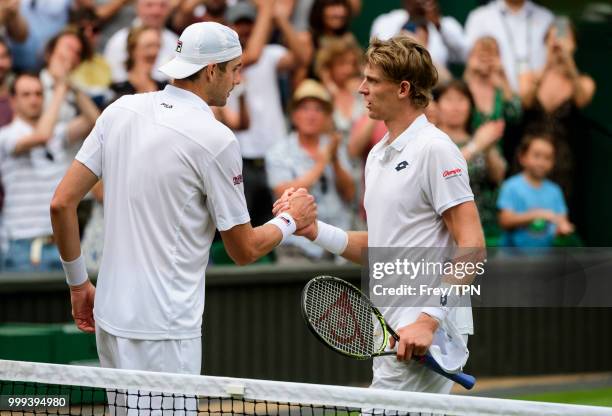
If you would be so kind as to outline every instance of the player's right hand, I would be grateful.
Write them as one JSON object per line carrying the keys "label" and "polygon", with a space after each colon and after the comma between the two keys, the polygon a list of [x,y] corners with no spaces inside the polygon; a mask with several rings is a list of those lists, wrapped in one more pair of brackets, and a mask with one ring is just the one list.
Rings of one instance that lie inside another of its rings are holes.
{"label": "player's right hand", "polygon": [[89,333],[95,333],[95,323],[93,315],[93,311],[95,292],[95,288],[91,282],[88,280],[80,286],[70,286],[70,290],[72,310],[72,316],[77,326],[81,331]]}
{"label": "player's right hand", "polygon": [[288,197],[289,209],[286,211],[292,216],[296,223],[296,228],[299,230],[313,223],[317,218],[317,206],[314,197],[308,193],[305,189],[300,188]]}

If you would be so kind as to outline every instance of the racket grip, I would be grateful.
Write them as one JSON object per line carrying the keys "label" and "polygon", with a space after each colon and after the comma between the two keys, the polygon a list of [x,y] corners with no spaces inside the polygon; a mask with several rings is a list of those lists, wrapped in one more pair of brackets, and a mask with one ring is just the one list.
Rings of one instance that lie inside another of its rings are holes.
{"label": "racket grip", "polygon": [[449,373],[442,369],[432,356],[428,353],[422,356],[414,357],[414,359],[418,361],[433,371],[459,384],[463,387],[468,390],[472,389],[475,384],[476,380],[474,376],[462,372],[460,373]]}

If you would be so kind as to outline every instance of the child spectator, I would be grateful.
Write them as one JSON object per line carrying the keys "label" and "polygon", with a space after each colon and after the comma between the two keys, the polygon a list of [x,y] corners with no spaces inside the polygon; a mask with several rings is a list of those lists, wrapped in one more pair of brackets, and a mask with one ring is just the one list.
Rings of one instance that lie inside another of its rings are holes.
{"label": "child spectator", "polygon": [[574,230],[574,226],[568,219],[566,204],[560,186],[547,179],[547,175],[551,172],[554,166],[555,154],[554,140],[545,134],[529,135],[524,138],[519,148],[519,161],[523,171],[505,181],[502,185],[497,205],[499,210],[499,224],[505,231],[500,245],[510,247],[551,247],[557,235],[570,235]]}

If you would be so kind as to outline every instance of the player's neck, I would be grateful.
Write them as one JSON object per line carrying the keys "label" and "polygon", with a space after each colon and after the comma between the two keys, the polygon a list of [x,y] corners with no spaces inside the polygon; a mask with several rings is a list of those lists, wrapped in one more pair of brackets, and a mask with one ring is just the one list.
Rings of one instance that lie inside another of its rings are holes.
{"label": "player's neck", "polygon": [[387,143],[390,144],[398,137],[414,122],[416,118],[423,114],[422,110],[409,107],[410,109],[399,112],[396,116],[388,120],[383,121],[385,124],[389,133],[389,138]]}

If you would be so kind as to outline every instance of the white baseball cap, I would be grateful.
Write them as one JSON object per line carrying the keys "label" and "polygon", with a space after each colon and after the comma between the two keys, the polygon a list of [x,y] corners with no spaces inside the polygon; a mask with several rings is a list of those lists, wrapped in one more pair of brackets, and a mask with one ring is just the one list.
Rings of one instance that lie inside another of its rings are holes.
{"label": "white baseball cap", "polygon": [[182,79],[188,77],[210,64],[226,62],[236,58],[242,54],[242,50],[237,33],[228,27],[214,22],[200,22],[188,26],[182,33],[177,43],[174,58],[157,69],[173,79]]}

